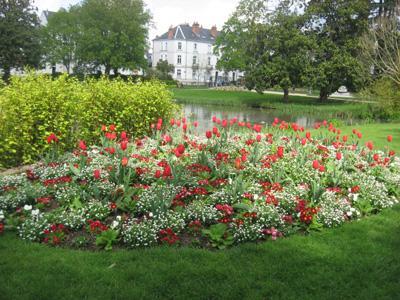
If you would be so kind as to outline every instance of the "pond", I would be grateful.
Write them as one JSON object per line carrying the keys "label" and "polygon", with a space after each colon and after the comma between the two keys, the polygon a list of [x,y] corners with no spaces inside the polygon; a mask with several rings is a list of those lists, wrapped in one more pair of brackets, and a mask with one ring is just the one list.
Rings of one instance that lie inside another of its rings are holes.
{"label": "pond", "polygon": [[[239,121],[246,121],[264,124],[269,124],[273,123],[274,119],[278,118],[287,122],[296,123],[305,128],[312,128],[316,122],[322,122],[324,119],[315,115],[297,114],[284,113],[274,109],[253,108],[244,106],[236,107],[210,105],[188,104],[183,105],[183,110],[185,117],[192,121],[199,121],[199,130],[203,131],[211,129],[214,125],[211,121],[214,115],[221,119],[230,119],[237,117]],[[356,120],[350,119],[340,120],[345,124],[350,125],[358,122]]]}

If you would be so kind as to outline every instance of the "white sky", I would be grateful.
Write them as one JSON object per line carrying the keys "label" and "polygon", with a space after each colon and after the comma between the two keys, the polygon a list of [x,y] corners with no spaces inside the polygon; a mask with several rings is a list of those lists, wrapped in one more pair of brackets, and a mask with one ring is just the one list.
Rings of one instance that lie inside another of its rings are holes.
{"label": "white sky", "polygon": [[[209,28],[213,25],[217,25],[217,29],[221,29],[223,25],[230,15],[235,9],[240,0],[144,0],[151,12],[153,17],[154,28],[150,28],[149,38],[151,40],[167,31],[170,25],[176,25],[186,23],[192,24],[195,20],[206,28]],[[34,0],[35,5],[39,8],[39,11],[45,10],[56,11],[61,7],[67,8],[71,5],[77,4],[81,0]]]}

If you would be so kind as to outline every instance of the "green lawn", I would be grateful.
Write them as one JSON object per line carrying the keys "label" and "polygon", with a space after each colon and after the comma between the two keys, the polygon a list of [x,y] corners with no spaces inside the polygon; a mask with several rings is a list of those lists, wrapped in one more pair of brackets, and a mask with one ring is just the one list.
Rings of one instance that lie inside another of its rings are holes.
{"label": "green lawn", "polygon": [[[364,146],[367,141],[372,141],[376,148],[384,149],[387,145],[391,150],[395,150],[398,156],[400,153],[400,123],[380,123],[378,124],[369,124],[341,127],[344,134],[351,135],[354,128],[360,131],[363,135],[361,141]],[[387,135],[392,135],[393,140],[390,144],[387,140]]]}
{"label": "green lawn", "polygon": [[225,251],[211,251],[188,248],[156,248],[130,251],[122,250],[111,252],[87,252],[50,248],[44,245],[27,243],[18,239],[9,233],[0,237],[0,299],[7,299],[398,299],[400,288],[400,237],[400,205],[377,215],[333,229],[306,236],[295,236],[272,242],[240,245]]}
{"label": "green lawn", "polygon": [[299,114],[315,114],[322,115],[327,118],[349,118],[372,119],[374,110],[372,104],[330,100],[325,103],[321,103],[316,98],[301,96],[289,96],[289,104],[282,102],[282,95],[268,94],[260,94],[252,92],[222,91],[206,89],[191,89],[185,88],[177,89],[172,89],[175,98],[179,103],[231,106],[237,106],[258,107],[275,109],[280,112]]}

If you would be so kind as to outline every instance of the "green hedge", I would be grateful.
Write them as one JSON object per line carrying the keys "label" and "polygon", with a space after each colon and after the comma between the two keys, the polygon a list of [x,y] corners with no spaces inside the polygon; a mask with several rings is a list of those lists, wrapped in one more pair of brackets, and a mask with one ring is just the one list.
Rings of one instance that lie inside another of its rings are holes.
{"label": "green hedge", "polygon": [[82,82],[64,75],[52,80],[50,76],[30,74],[23,77],[13,77],[9,85],[0,89],[0,168],[9,167],[34,162],[47,149],[46,137],[52,132],[59,136],[61,150],[71,150],[76,144],[77,140],[82,139],[89,142],[95,142],[100,135],[99,128],[102,124],[115,124],[119,130],[125,130],[132,136],[140,136],[146,134],[149,130],[151,123],[160,118],[170,118],[177,108],[173,102],[171,93],[164,84],[155,81],[140,83],[125,82],[121,80],[110,80],[105,78],[95,79],[88,79]]}

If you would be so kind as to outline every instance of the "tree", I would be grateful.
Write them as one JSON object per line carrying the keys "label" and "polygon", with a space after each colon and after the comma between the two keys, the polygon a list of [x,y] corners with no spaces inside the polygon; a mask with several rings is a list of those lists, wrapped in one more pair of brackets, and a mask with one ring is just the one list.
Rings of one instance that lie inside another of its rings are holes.
{"label": "tree", "polygon": [[3,77],[4,81],[8,82],[12,68],[20,68],[27,66],[37,67],[39,65],[41,53],[39,29],[39,21],[35,10],[30,0],[0,0],[0,67],[3,71]]}
{"label": "tree", "polygon": [[313,87],[320,90],[320,100],[327,100],[329,95],[338,90],[340,86],[344,85],[351,90],[356,90],[363,86],[365,82],[365,77],[368,72],[358,58],[360,51],[360,45],[359,40],[368,27],[368,19],[370,11],[369,1],[361,0],[348,1],[344,0],[309,0],[305,12],[307,20],[305,27],[309,35],[313,36],[316,42],[316,46],[313,56],[313,61],[312,76],[310,82]]}
{"label": "tree", "polygon": [[217,69],[223,69],[227,71],[233,71],[238,70],[245,71],[248,60],[247,49],[248,43],[254,32],[254,28],[257,24],[265,22],[265,20],[268,16],[268,7],[267,9],[268,0],[241,0],[238,5],[235,11],[224,25],[222,30],[216,40],[215,47],[215,53],[220,55],[217,65]]}
{"label": "tree", "polygon": [[77,46],[77,54],[81,62],[87,64],[97,67],[104,66],[107,76],[112,69],[116,73],[118,69],[134,69],[142,67],[147,68],[147,61],[145,57],[145,52],[147,48],[148,26],[151,19],[149,12],[145,10],[143,0],[84,0],[79,9],[80,28]]}
{"label": "tree", "polygon": [[313,41],[302,32],[303,16],[291,11],[290,1],[283,1],[271,17],[267,24],[259,24],[254,27],[254,37],[247,44],[247,56],[252,58],[250,58],[246,68],[246,86],[250,89],[255,89],[261,92],[278,84],[284,91],[284,102],[288,102],[289,92],[289,88],[303,86],[306,81],[306,75],[311,63],[310,54],[313,47]]}
{"label": "tree", "polygon": [[68,73],[71,71],[72,63],[76,61],[76,52],[78,35],[79,25],[78,27],[77,8],[72,6],[69,11],[62,9],[49,17],[47,26],[42,29],[43,44],[46,62],[50,62],[54,65],[61,62],[65,67]]}
{"label": "tree", "polygon": [[174,73],[175,67],[174,69],[174,65],[167,63],[169,62],[165,60],[161,60],[157,63],[156,68],[157,72],[158,71],[160,75],[160,79],[167,80],[172,79],[171,73]]}

